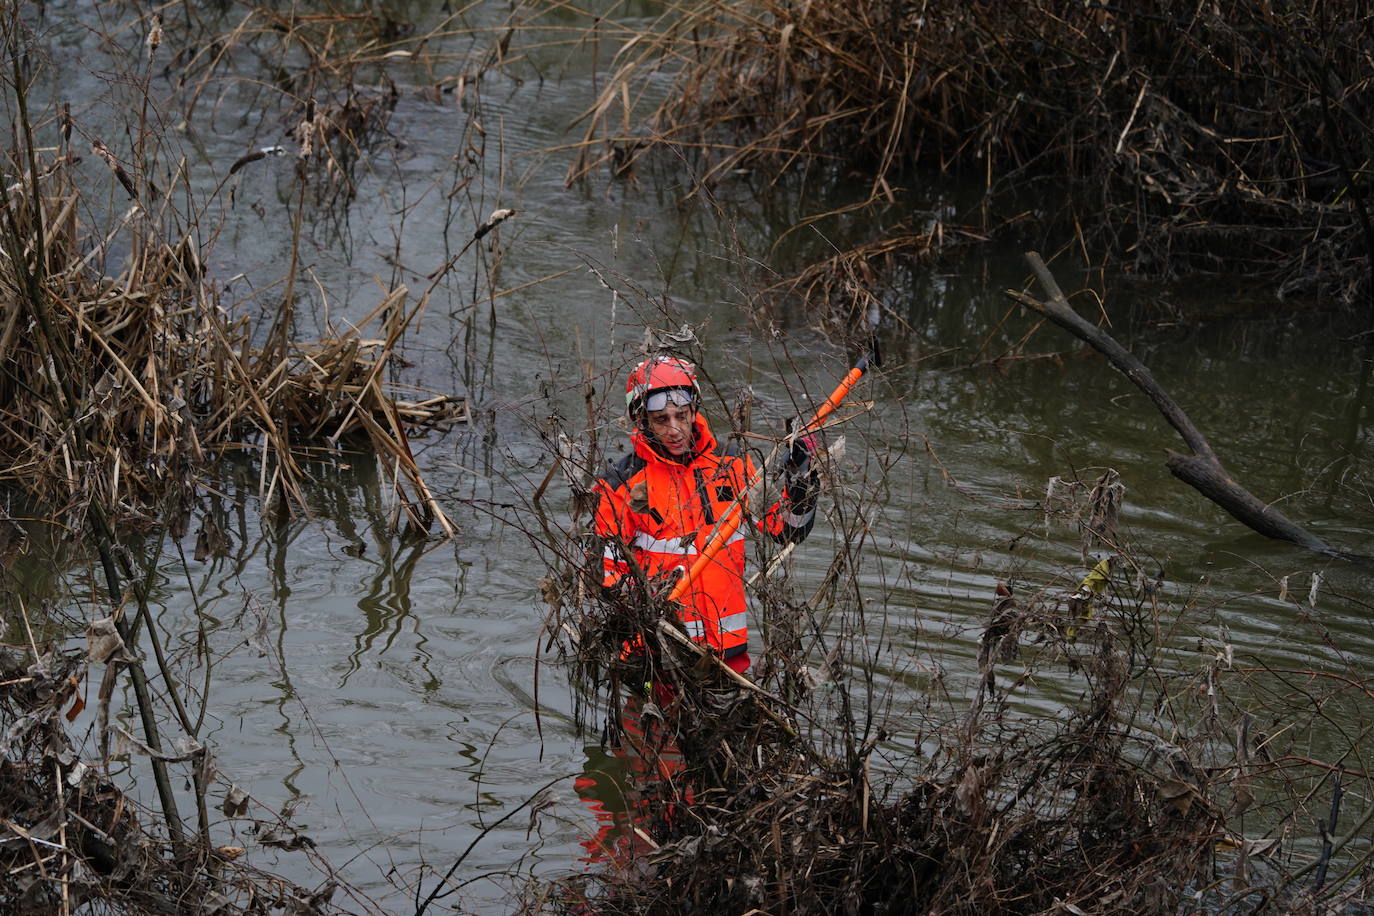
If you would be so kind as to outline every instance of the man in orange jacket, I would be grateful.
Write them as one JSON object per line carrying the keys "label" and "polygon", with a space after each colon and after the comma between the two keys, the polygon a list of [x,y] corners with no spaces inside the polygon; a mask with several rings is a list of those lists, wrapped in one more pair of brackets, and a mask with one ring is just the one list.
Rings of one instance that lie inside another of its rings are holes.
{"label": "man in orange jacket", "polygon": [[[602,545],[603,588],[613,588],[631,574],[626,552],[647,578],[670,581],[688,569],[734,502],[743,499],[754,471],[752,460],[734,446],[720,446],[701,412],[701,397],[694,366],[683,358],[657,355],[639,364],[629,375],[626,388],[627,415],[634,427],[631,436],[632,452],[613,464],[598,478],[595,529]],[[681,621],[688,636],[717,653],[733,670],[742,673],[750,666],[744,577],[745,551],[743,530],[738,530],[682,596]],[[783,496],[753,523],[781,543],[803,541],[813,527],[819,482],[810,466],[811,440],[797,440],[783,463]]]}

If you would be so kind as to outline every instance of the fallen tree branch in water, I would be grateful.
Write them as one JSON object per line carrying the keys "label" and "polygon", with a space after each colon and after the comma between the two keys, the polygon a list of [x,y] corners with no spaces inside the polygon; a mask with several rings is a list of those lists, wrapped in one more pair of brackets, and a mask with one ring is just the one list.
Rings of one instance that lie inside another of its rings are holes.
{"label": "fallen tree branch in water", "polygon": [[1021,291],[1005,290],[1011,299],[1047,318],[1094,348],[1147,395],[1192,451],[1189,456],[1167,449],[1166,467],[1178,478],[1224,509],[1236,519],[1259,533],[1271,538],[1288,541],[1316,553],[1350,559],[1368,559],[1338,549],[1297,525],[1271,504],[1264,503],[1239,484],[1225,469],[1208,441],[1187,415],[1154,378],[1148,367],[1100,328],[1091,324],[1075,312],[1038,253],[1032,251],[1025,254],[1026,259],[1049,298],[1042,302]]}

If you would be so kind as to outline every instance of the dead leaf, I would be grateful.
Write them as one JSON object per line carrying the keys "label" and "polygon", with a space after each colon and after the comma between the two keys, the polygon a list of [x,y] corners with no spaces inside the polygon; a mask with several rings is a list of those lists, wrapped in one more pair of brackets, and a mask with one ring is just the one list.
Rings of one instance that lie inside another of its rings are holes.
{"label": "dead leaf", "polygon": [[113,617],[105,617],[92,622],[87,629],[88,645],[87,651],[88,661],[95,664],[104,663],[117,656],[123,659],[124,643],[119,634]]}
{"label": "dead leaf", "polygon": [[1227,852],[1241,850],[1249,857],[1263,857],[1273,852],[1279,847],[1279,838],[1267,837],[1253,839],[1233,834],[1227,834],[1216,841],[1215,847],[1218,851]]}
{"label": "dead leaf", "polygon": [[1236,788],[1232,802],[1228,814],[1229,816],[1236,817],[1244,813],[1252,803],[1254,799],[1254,795],[1247,785],[1241,784]]}
{"label": "dead leaf", "polygon": [[1159,795],[1166,807],[1181,815],[1186,815],[1190,809],[1193,801],[1194,790],[1187,784],[1177,780],[1164,780],[1159,787]]}
{"label": "dead leaf", "polygon": [[955,798],[961,811],[966,815],[972,815],[977,807],[981,805],[981,772],[977,766],[970,765],[965,770],[955,791]]}
{"label": "dead leaf", "polygon": [[248,794],[240,787],[231,784],[221,808],[225,814],[231,817],[241,817],[246,813],[248,806]]}
{"label": "dead leaf", "polygon": [[557,611],[561,606],[561,597],[555,580],[551,577],[545,576],[539,580],[539,588],[543,599],[549,606],[552,610]]}

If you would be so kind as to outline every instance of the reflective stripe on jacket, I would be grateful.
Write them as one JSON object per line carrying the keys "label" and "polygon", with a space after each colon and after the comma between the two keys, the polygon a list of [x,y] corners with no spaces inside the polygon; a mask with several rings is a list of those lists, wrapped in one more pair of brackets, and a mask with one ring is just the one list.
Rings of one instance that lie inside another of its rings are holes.
{"label": "reflective stripe on jacket", "polygon": [[[633,453],[611,467],[597,480],[598,504],[595,523],[603,548],[603,585],[611,586],[631,570],[620,550],[627,548],[646,576],[655,577],[690,567],[720,520],[744,492],[754,466],[748,457],[720,447],[700,412],[695,419],[697,435],[691,460],[677,461],[658,453],[641,430],[632,434]],[[691,584],[682,599],[681,619],[687,635],[728,657],[747,651],[747,620],[744,581],[745,555],[744,531],[739,529]],[[800,515],[784,501],[772,507],[756,525],[780,540],[800,540],[809,533],[815,498],[806,513]]]}

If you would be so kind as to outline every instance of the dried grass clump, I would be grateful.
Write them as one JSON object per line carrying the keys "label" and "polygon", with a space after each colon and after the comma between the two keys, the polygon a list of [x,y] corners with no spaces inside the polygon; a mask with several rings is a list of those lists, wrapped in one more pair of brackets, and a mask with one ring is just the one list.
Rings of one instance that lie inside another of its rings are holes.
{"label": "dried grass clump", "polygon": [[[1373,117],[1368,11],[1351,0],[1307,7],[1166,0],[1128,8],[1049,0],[1028,4],[946,3],[707,1],[677,5],[621,51],[614,76],[587,113],[582,155],[570,178],[608,162],[622,173],[649,150],[667,145],[699,156],[701,180],[708,184],[749,169],[773,181],[803,168],[863,176],[871,203],[887,199],[920,168],[980,177],[996,199],[1032,178],[1078,178],[1081,192],[1065,209],[1066,223],[1085,246],[1106,247],[1133,269],[1169,274],[1189,270],[1247,271],[1279,281],[1285,291],[1321,291],[1354,302],[1369,289],[1368,259],[1374,247],[1364,190],[1370,178],[1364,140]],[[661,70],[674,80],[665,101],[641,101]]]}
{"label": "dried grass clump", "polygon": [[[266,327],[256,326],[242,307],[233,315],[222,304],[206,263],[213,227],[200,224],[205,215],[179,212],[174,202],[188,176],[178,168],[175,187],[157,187],[146,170],[124,164],[97,137],[91,144],[94,160],[85,164],[73,140],[74,124],[33,124],[23,103],[28,85],[17,64],[9,80],[16,100],[13,128],[22,143],[4,153],[4,172],[17,178],[0,195],[0,294],[6,304],[0,328],[0,457],[4,480],[73,522],[92,501],[127,521],[147,521],[158,501],[189,486],[197,475],[210,475],[223,454],[248,449],[262,457],[260,494],[267,505],[283,497],[286,509],[302,506],[300,447],[362,445],[376,450],[390,469],[411,524],[452,529],[425,486],[406,442],[417,431],[466,419],[464,404],[450,397],[406,392],[389,379],[398,341],[426,304],[426,295],[411,303],[404,287],[395,288],[360,327],[380,324],[380,338],[368,339],[352,327],[312,344],[290,339],[295,305],[291,280],[280,303],[266,303]],[[128,196],[127,209],[102,219],[89,182],[104,169]],[[60,129],[61,143],[39,149],[33,131]],[[112,277],[103,271],[116,260],[123,266]]]}

